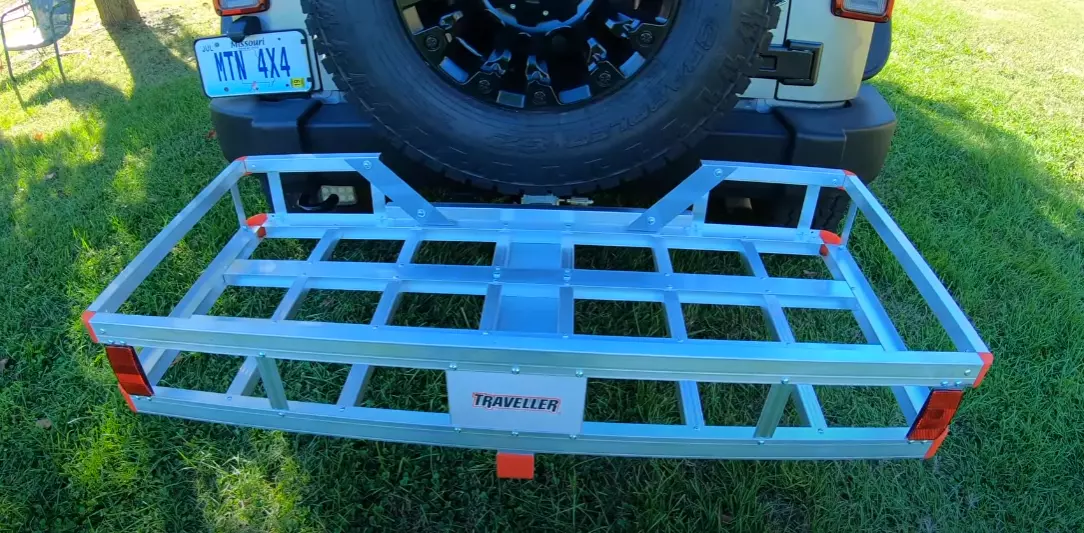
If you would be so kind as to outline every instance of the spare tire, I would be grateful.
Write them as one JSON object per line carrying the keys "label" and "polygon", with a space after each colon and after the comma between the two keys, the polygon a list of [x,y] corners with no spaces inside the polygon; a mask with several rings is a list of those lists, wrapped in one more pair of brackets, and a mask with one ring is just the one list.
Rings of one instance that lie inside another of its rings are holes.
{"label": "spare tire", "polygon": [[660,168],[694,146],[704,136],[703,125],[714,114],[731,109],[757,69],[780,13],[773,0],[520,0],[447,0],[302,0],[310,33],[336,86],[378,122],[395,148],[450,178],[507,193],[533,192],[582,193],[609,187]]}

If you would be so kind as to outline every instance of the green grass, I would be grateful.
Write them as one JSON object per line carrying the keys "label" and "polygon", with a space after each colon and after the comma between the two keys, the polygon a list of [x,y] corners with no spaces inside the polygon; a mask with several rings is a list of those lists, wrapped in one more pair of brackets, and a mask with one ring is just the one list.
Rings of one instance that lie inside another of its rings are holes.
{"label": "green grass", "polygon": [[[998,357],[982,388],[968,393],[949,438],[933,461],[785,462],[701,461],[542,456],[534,482],[497,481],[491,453],[325,438],[133,415],[124,406],[100,348],[89,343],[79,326],[79,313],[141,248],[223,166],[191,61],[190,39],[217,31],[210,6],[202,2],[185,10],[151,0],[140,3],[148,24],[110,33],[100,29],[91,2],[82,2],[67,49],[87,52],[64,57],[71,82],[62,85],[53,66],[27,71],[33,53],[17,62],[20,92],[0,82],[0,257],[0,427],[0,531],[169,531],[506,530],[1077,531],[1084,529],[1084,415],[1084,29],[1084,1],[922,0],[898,2],[892,62],[875,81],[901,119],[890,158],[874,190],[949,287]],[[866,226],[857,227],[855,250],[911,347],[946,348],[946,339]],[[129,303],[132,312],[167,314],[230,230],[231,212],[219,208]],[[649,383],[592,380],[588,419],[675,422],[674,388]],[[442,410],[447,402],[440,372],[379,370],[365,406]],[[821,392],[831,423],[894,423],[884,389]],[[751,424],[763,387],[711,385],[704,391],[706,416],[712,423]],[[703,338],[766,334],[741,307],[690,311],[690,331]],[[591,331],[619,316],[627,334],[651,336],[666,332],[657,312],[631,305],[603,311],[587,301],[578,326]],[[345,368],[334,364],[284,367],[290,395],[327,401],[345,377]],[[209,354],[184,354],[173,383],[222,389],[239,361]],[[371,312],[376,301],[363,295],[322,294],[307,303],[302,315],[350,323]],[[417,323],[471,328],[479,311],[471,303],[419,301],[403,309]],[[277,302],[274,291],[225,295],[215,312],[267,315]],[[733,271],[740,264],[695,255],[674,261],[684,271]],[[849,334],[832,320],[813,317],[798,324],[805,334]],[[312,243],[293,242],[259,252],[288,258],[306,254]],[[643,262],[600,249],[584,255],[587,269],[614,260]],[[338,259],[394,254],[392,250],[353,247]],[[456,262],[473,263],[472,251],[454,250]],[[819,277],[802,265],[790,275]]]}

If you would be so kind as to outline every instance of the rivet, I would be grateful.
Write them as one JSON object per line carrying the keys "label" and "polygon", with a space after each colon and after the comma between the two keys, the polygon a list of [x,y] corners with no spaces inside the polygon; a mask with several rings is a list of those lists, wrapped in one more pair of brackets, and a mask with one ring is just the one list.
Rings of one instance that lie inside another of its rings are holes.
{"label": "rivet", "polygon": [[513,368],[512,366],[511,372],[514,374],[518,374],[520,373],[520,369],[518,366],[514,366]]}
{"label": "rivet", "polygon": [[372,167],[372,163],[369,161],[364,161],[363,164],[363,168],[366,169],[371,169]]}
{"label": "rivet", "polygon": [[510,9],[516,9],[516,4],[510,4]]}
{"label": "rivet", "polygon": [[512,431],[511,434],[514,438],[515,437],[519,436],[519,432],[517,431]]}
{"label": "rivet", "polygon": [[424,209],[421,209],[417,210],[417,215],[419,218],[423,218],[426,216],[426,212]]}
{"label": "rivet", "polygon": [[969,375],[971,374],[971,370],[969,369],[965,369],[964,373],[965,375]]}
{"label": "rivet", "polygon": [[949,382],[947,381],[942,381],[941,384],[941,386],[948,386],[949,384]]}
{"label": "rivet", "polygon": [[714,176],[717,177],[722,177],[722,173],[723,174],[721,169],[716,169],[714,172]]}
{"label": "rivet", "polygon": [[457,369],[457,365],[456,363],[452,363],[449,365],[449,369],[454,371],[455,370]]}
{"label": "rivet", "polygon": [[582,377],[584,376],[584,372],[581,370],[577,370],[575,373],[576,377]]}
{"label": "rivet", "polygon": [[784,377],[784,378],[781,379],[781,383],[784,384],[784,385],[789,383],[789,378]]}
{"label": "rivet", "polygon": [[339,410],[340,412],[344,412],[345,411],[345,407],[340,407]]}
{"label": "rivet", "polygon": [[454,430],[457,433],[461,433],[462,431],[462,429],[458,427],[455,427]]}
{"label": "rivet", "polygon": [[549,11],[547,10],[543,10],[542,13],[543,16],[547,16],[549,15]]}
{"label": "rivet", "polygon": [[764,440],[758,440],[758,445],[764,445],[766,441]]}
{"label": "rivet", "polygon": [[103,333],[103,334],[107,332],[107,330],[105,329],[101,329],[100,332]]}
{"label": "rivet", "polygon": [[825,432],[824,428],[818,428],[817,432],[820,434],[823,434]]}
{"label": "rivet", "polygon": [[954,385],[958,387],[961,386],[963,382],[959,380],[958,380],[956,381],[955,381]]}
{"label": "rivet", "polygon": [[285,412],[279,412],[278,414],[280,417],[284,417],[285,416]]}
{"label": "rivet", "polygon": [[648,217],[647,221],[649,225],[653,225],[657,222],[656,221],[655,217]]}
{"label": "rivet", "polygon": [[232,396],[227,396],[227,401],[231,401],[232,400]]}
{"label": "rivet", "polygon": [[575,440],[577,439],[577,435],[573,434],[570,434],[569,437],[570,439]]}
{"label": "rivet", "polygon": [[698,426],[693,426],[692,430],[693,429],[695,431],[699,431],[700,429],[700,427]]}

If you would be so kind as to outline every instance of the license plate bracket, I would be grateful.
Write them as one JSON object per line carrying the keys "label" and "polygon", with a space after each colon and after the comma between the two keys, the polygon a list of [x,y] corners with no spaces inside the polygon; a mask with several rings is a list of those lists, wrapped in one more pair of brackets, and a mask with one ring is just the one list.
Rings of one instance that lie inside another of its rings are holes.
{"label": "license plate bracket", "polygon": [[211,98],[265,94],[310,93],[315,87],[307,34],[300,30],[287,30],[249,35],[238,43],[226,36],[207,37],[196,40],[194,44],[195,55],[204,93]]}

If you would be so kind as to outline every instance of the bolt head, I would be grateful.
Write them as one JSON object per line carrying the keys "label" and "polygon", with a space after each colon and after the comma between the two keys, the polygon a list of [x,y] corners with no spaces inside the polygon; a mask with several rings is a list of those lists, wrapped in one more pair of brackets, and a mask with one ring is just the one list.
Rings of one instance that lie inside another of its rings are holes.
{"label": "bolt head", "polygon": [[265,357],[266,355],[266,353],[262,351],[258,353],[259,358],[260,357]]}
{"label": "bolt head", "polygon": [[455,370],[457,369],[457,365],[456,363],[452,363],[449,365],[449,369],[451,370]]}
{"label": "bolt head", "polygon": [[714,176],[717,177],[721,177],[723,173],[721,169],[716,169],[714,172]]}
{"label": "bolt head", "polygon": [[608,87],[612,82],[612,75],[608,72],[601,72],[598,77],[598,84],[604,87]]}
{"label": "bolt head", "polygon": [[431,51],[435,51],[439,46],[439,40],[435,36],[431,35],[425,38],[425,42],[426,48]]}
{"label": "bolt head", "polygon": [[965,375],[969,375],[971,374],[971,370],[969,369],[965,369],[964,373]]}
{"label": "bolt head", "polygon": [[783,383],[784,385],[789,383],[789,378],[782,378],[781,381],[782,385]]}
{"label": "bolt head", "polygon": [[417,216],[420,218],[424,218],[426,215],[426,211],[423,209],[418,209],[417,212]]}
{"label": "bolt head", "polygon": [[539,90],[533,93],[533,103],[537,105],[541,105],[545,103],[547,99],[544,91]]}
{"label": "bolt head", "polygon": [[513,367],[512,366],[511,372],[514,374],[519,374],[520,372],[520,368],[517,366]]}
{"label": "bolt head", "polygon": [[766,441],[764,440],[758,440],[758,445],[762,445],[765,444]]}
{"label": "bolt head", "polygon": [[491,83],[487,80],[483,80],[478,81],[477,87],[479,91],[483,94],[488,94],[492,91],[492,87]]}
{"label": "bolt head", "polygon": [[570,434],[569,437],[570,439],[575,440],[577,439],[577,435],[573,434]]}
{"label": "bolt head", "polygon": [[656,222],[656,218],[654,217],[648,217],[647,221],[649,225],[654,225]]}
{"label": "bolt head", "polygon": [[543,16],[547,16],[549,15],[549,11],[547,10],[543,10],[542,13]]}
{"label": "bolt head", "polygon": [[941,386],[948,386],[949,384],[949,382],[947,381],[942,381],[941,384]]}
{"label": "bolt head", "polygon": [[372,162],[370,161],[364,161],[363,164],[363,168],[366,169],[371,169],[372,167]]}
{"label": "bolt head", "polygon": [[511,435],[515,437],[520,435],[518,431],[513,431],[512,430]]}
{"label": "bolt head", "polygon": [[462,431],[462,429],[458,427],[454,428],[454,430],[457,433],[461,433]]}
{"label": "bolt head", "polygon": [[581,370],[577,370],[575,373],[576,377],[582,377],[584,376],[584,372]]}
{"label": "bolt head", "polygon": [[516,4],[510,4],[510,9],[516,9]]}
{"label": "bolt head", "polygon": [[652,44],[654,40],[653,34],[647,31],[643,31],[645,32],[640,33],[638,39],[641,43],[646,45],[648,44]]}

